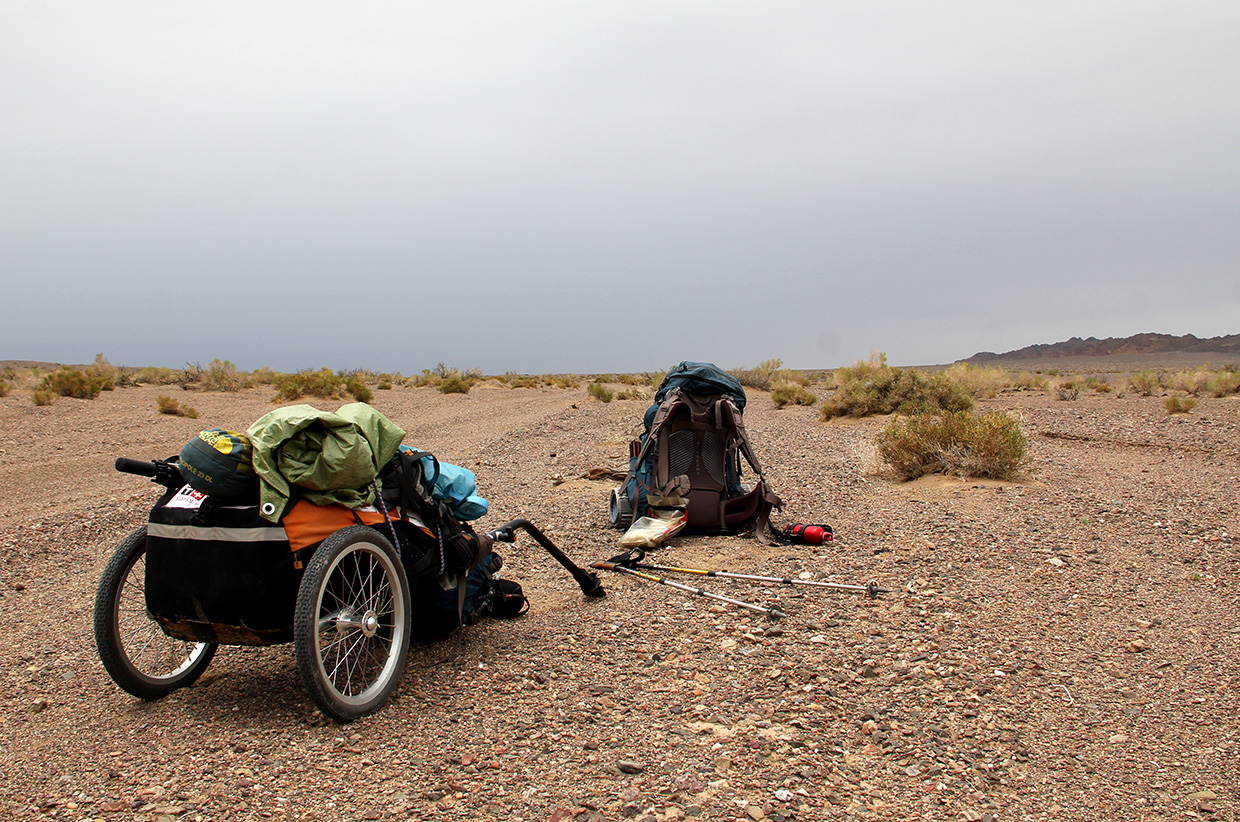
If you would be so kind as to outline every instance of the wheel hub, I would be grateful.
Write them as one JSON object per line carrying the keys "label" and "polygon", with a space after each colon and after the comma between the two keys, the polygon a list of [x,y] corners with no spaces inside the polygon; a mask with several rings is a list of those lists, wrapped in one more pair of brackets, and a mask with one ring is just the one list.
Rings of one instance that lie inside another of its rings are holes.
{"label": "wheel hub", "polygon": [[367,638],[371,638],[378,632],[380,625],[377,613],[373,609],[360,613],[350,607],[342,610],[334,616],[334,626],[337,632],[343,634],[353,630],[358,630]]}

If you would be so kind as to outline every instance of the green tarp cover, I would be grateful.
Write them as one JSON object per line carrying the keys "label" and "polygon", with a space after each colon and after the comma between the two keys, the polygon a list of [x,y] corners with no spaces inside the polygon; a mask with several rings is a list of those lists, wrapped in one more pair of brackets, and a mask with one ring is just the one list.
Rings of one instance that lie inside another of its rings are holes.
{"label": "green tarp cover", "polygon": [[253,423],[246,432],[252,443],[254,468],[260,480],[261,515],[270,522],[279,522],[289,501],[292,485],[299,486],[302,496],[317,505],[340,504],[354,509],[375,502],[372,481],[379,471],[395,454],[406,432],[377,410],[364,403],[350,403],[333,412],[323,411],[306,404],[287,406],[268,413]]}

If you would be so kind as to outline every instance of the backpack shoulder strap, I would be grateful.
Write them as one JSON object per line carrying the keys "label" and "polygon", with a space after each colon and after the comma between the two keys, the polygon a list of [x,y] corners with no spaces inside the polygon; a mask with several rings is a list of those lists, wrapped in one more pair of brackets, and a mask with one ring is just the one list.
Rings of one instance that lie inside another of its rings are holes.
{"label": "backpack shoulder strap", "polygon": [[723,416],[735,432],[739,449],[760,479],[764,481],[764,475],[759,461],[750,444],[744,424],[742,415],[730,398],[724,397],[720,402]]}

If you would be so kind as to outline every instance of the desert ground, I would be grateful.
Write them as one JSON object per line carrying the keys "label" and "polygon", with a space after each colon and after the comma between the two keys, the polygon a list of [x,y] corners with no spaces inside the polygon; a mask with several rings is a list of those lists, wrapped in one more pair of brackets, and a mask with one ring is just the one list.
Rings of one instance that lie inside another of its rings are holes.
{"label": "desert ground", "polygon": [[[202,414],[197,420],[159,414],[155,398],[168,387],[131,387],[39,408],[19,389],[0,399],[0,610],[6,638],[0,649],[0,818],[26,820],[808,820],[853,819],[1030,820],[1240,819],[1240,398],[1204,398],[1190,414],[1168,415],[1161,398],[1086,392],[1071,402],[1043,392],[1007,392],[978,404],[1017,415],[1033,456],[1029,477],[1017,483],[934,478],[901,484],[888,474],[872,447],[884,418],[823,422],[813,407],[776,408],[765,392],[750,390],[745,422],[768,479],[785,501],[776,523],[829,523],[837,535],[830,547],[765,547],[750,537],[680,536],[659,551],[660,562],[850,583],[876,581],[893,592],[874,599],[847,593],[712,580],[697,585],[786,610],[780,621],[637,579],[607,573],[605,599],[585,599],[572,579],[527,537],[499,549],[533,601],[525,617],[475,624],[439,642],[415,646],[399,690],[379,713],[344,726],[318,715],[297,675],[292,647],[222,648],[200,682],[153,703],[136,700],[114,686],[99,663],[90,623],[100,571],[123,536],[143,523],[158,487],[112,469],[114,457],[169,457],[202,427],[244,428],[271,408],[271,388],[180,395]],[[647,401],[598,402],[581,389],[512,389],[484,384],[461,396],[408,386],[376,392],[372,403],[408,432],[404,441],[474,470],[491,510],[479,528],[528,517],[581,564],[618,554],[618,533],[607,526],[606,501],[614,482],[582,478],[592,469],[620,465]]]}

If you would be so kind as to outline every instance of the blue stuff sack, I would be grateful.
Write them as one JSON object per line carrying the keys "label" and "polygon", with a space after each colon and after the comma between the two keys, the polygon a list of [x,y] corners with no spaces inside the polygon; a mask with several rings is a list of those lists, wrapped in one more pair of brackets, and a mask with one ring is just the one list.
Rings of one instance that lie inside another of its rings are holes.
{"label": "blue stuff sack", "polygon": [[[489,502],[476,494],[476,478],[473,472],[457,465],[438,461],[432,456],[428,455],[421,458],[422,468],[425,476],[434,478],[431,494],[434,498],[447,503],[457,518],[466,521],[475,520],[486,514],[489,508]],[[417,453],[416,449],[401,444],[400,451],[411,454]]]}

